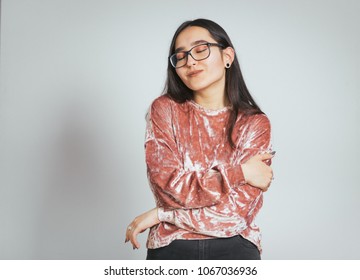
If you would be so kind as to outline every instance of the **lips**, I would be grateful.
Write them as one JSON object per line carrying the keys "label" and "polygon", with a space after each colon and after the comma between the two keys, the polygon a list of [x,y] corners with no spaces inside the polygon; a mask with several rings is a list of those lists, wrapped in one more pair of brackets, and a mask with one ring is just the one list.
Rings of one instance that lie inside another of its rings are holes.
{"label": "lips", "polygon": [[193,70],[195,71],[191,71],[187,73],[187,76],[190,77],[195,77],[196,76],[204,70]]}

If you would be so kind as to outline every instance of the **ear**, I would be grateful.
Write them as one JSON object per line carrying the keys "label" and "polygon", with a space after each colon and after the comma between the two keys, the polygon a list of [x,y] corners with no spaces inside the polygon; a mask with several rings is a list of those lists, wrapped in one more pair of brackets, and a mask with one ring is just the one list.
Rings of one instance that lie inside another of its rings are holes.
{"label": "ear", "polygon": [[228,47],[224,49],[223,50],[223,57],[224,67],[226,67],[226,64],[229,63],[231,65],[233,63],[235,55],[235,52],[233,48],[232,47]]}

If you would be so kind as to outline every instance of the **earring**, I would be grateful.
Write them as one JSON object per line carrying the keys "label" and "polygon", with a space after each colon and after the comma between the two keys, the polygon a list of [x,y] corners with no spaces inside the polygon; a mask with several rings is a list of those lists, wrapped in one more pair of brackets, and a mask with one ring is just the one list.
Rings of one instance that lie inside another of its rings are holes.
{"label": "earring", "polygon": [[225,64],[227,65],[225,66],[227,69],[231,67],[229,66],[231,66],[229,62]]}

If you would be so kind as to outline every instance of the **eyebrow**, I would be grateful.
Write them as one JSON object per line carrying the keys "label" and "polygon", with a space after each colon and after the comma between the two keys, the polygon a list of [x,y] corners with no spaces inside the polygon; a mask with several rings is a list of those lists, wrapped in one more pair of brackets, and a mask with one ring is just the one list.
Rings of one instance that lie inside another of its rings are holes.
{"label": "eyebrow", "polygon": [[[208,41],[204,40],[198,40],[193,42],[192,41],[191,46],[195,46],[195,45],[204,43],[208,43]],[[176,53],[180,51],[184,51],[185,48],[184,47],[180,47],[176,49],[175,48],[175,53]]]}

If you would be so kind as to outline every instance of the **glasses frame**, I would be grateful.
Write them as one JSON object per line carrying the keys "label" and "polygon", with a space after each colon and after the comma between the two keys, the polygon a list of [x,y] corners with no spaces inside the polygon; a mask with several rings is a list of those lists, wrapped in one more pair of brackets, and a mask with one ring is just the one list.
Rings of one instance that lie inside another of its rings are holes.
{"label": "glasses frame", "polygon": [[[206,42],[208,43],[202,43],[192,47],[190,50],[186,51],[182,51],[176,52],[170,56],[168,58],[170,62],[171,65],[176,69],[183,67],[187,64],[189,55],[196,61],[201,61],[206,59],[210,56],[211,52],[211,46],[216,46],[221,48],[225,48],[224,47],[222,44],[216,43],[212,43]],[[200,59],[196,59],[191,53],[192,50],[197,47],[201,46],[203,45],[207,45],[209,50],[209,53],[207,57]],[[172,59],[172,57],[176,56],[179,53],[183,53],[187,56],[185,56],[185,61],[184,65],[177,67],[173,64]]]}

